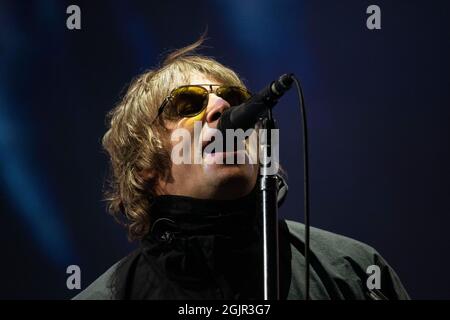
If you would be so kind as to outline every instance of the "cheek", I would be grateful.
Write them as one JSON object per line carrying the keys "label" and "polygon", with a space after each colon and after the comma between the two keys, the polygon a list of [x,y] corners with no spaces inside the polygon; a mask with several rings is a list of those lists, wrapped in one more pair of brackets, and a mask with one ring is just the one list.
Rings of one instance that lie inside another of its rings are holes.
{"label": "cheek", "polygon": [[198,136],[201,132],[204,116],[205,118],[206,111],[204,111],[199,114],[190,118],[184,118],[176,122],[172,122],[168,124],[170,131],[170,150],[169,150],[173,166],[174,169],[179,170],[195,170],[202,162],[201,151],[197,152],[201,149],[201,142]]}
{"label": "cheek", "polygon": [[203,121],[205,117],[206,111],[206,109],[204,109],[201,113],[193,117],[185,119],[184,122],[180,122],[180,126],[181,124],[183,128],[184,127],[189,130],[190,129],[194,128],[194,125],[196,121]]}
{"label": "cheek", "polygon": [[185,148],[190,150],[190,157],[194,162],[193,158],[195,155],[196,148],[201,148],[201,145],[198,145],[201,143],[200,139],[202,128],[206,113],[206,109],[199,114],[193,117],[181,119],[176,125],[176,129],[181,129],[185,131],[186,135],[184,140]]}

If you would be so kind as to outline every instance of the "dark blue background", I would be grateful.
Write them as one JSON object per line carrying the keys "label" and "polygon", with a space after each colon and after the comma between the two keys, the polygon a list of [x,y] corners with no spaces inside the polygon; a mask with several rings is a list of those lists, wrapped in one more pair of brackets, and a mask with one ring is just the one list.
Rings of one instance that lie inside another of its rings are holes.
{"label": "dark blue background", "polygon": [[[377,248],[396,270],[413,298],[450,298],[449,180],[450,54],[449,4],[445,1],[312,1],[154,1],[43,1],[2,1],[0,5],[0,229],[1,250],[0,298],[69,298],[76,293],[66,289],[66,267],[74,263],[82,268],[82,287],[86,286],[108,267],[131,250],[134,245],[127,242],[125,232],[106,214],[102,191],[107,168],[107,158],[101,149],[100,140],[105,130],[105,114],[117,102],[124,87],[137,74],[157,64],[162,58],[162,53],[194,42],[208,24],[211,48],[204,51],[238,71],[251,89],[257,90],[284,72],[295,72],[302,80],[306,97],[310,139],[312,222],[315,226],[358,239]],[[299,127],[300,117],[293,92],[277,106],[275,113],[281,128],[281,161],[289,173],[290,195],[281,211],[282,216],[302,221],[302,169]],[[66,6],[75,3],[82,8],[82,31],[66,30]],[[380,5],[382,13],[382,30],[370,31],[366,28],[366,7],[371,4]]]}

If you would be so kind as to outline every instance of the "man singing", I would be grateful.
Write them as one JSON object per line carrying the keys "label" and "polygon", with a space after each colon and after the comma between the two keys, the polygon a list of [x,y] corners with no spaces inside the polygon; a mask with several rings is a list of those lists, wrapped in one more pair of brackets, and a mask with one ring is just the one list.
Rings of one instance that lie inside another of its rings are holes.
{"label": "man singing", "polygon": [[[107,195],[110,212],[126,226],[130,239],[140,241],[140,247],[114,265],[74,299],[259,299],[263,297],[262,279],[261,228],[257,185],[259,166],[255,162],[235,163],[219,160],[244,152],[249,160],[247,143],[242,150],[207,151],[209,131],[215,128],[224,110],[244,102],[252,96],[235,72],[211,58],[195,54],[194,50],[203,43],[201,39],[195,43],[170,54],[159,68],[145,72],[132,82],[122,100],[109,114],[109,128],[103,138],[103,145],[110,157],[112,170],[111,187]],[[409,299],[397,275],[374,249],[360,242],[312,227],[310,242],[310,299]],[[296,222],[279,220],[279,235],[280,299],[305,299],[304,225]],[[172,150],[181,141],[173,138],[173,133],[181,129],[190,134],[189,144],[202,146],[201,161],[194,161],[194,152],[188,154],[193,161],[174,162]],[[367,271],[369,267],[379,270],[379,281],[371,282]],[[200,138],[194,134],[195,123],[200,124],[201,132]]]}

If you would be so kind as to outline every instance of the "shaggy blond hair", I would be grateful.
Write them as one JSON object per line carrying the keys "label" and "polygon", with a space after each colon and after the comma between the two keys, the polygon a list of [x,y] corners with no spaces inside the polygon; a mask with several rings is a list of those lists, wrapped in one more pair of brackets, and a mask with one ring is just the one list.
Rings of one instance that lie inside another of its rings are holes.
{"label": "shaggy blond hair", "polygon": [[107,118],[109,127],[102,140],[103,146],[110,158],[111,166],[111,176],[109,180],[109,188],[106,192],[106,198],[109,212],[122,224],[127,228],[129,240],[142,239],[149,230],[152,199],[156,196],[155,191],[157,177],[150,179],[144,179],[143,170],[150,170],[157,173],[160,178],[167,179],[170,175],[171,166],[168,131],[164,128],[164,120],[162,116],[155,120],[158,108],[166,96],[175,88],[181,85],[189,84],[191,74],[200,74],[224,84],[244,86],[236,73],[218,62],[212,58],[195,54],[195,50],[205,41],[203,35],[197,42],[171,53],[158,68],[144,72],[132,81],[125,95],[115,108],[109,112]]}

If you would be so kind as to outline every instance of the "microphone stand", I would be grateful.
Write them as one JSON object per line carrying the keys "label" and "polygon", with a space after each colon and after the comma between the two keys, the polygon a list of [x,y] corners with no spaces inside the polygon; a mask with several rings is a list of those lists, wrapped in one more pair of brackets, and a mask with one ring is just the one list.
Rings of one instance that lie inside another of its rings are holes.
{"label": "microphone stand", "polygon": [[278,238],[278,205],[277,196],[278,190],[277,185],[278,179],[276,174],[271,174],[267,171],[270,167],[269,159],[272,149],[271,130],[277,128],[273,117],[271,108],[267,108],[267,117],[262,120],[262,129],[266,129],[266,140],[259,143],[262,150],[262,157],[260,165],[260,202],[262,213],[263,245],[263,288],[264,300],[279,300],[279,261]]}

